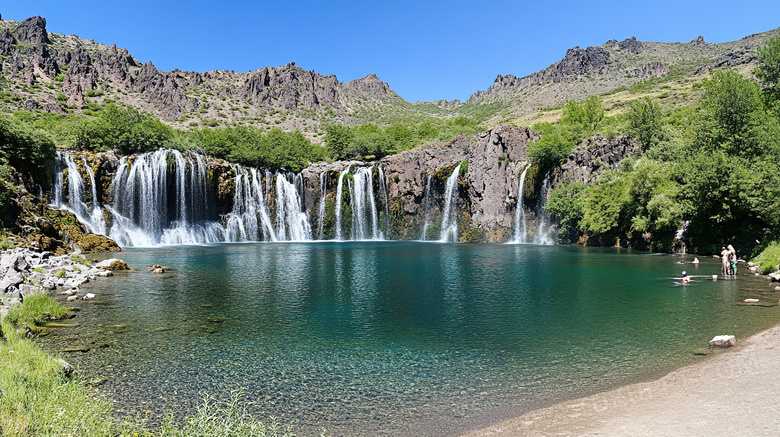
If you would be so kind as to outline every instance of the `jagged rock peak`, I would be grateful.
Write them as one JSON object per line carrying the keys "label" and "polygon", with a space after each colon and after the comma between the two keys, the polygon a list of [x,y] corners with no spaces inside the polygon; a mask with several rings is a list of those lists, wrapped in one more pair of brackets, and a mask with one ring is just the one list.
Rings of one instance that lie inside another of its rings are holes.
{"label": "jagged rock peak", "polygon": [[46,22],[45,18],[39,16],[35,16],[26,19],[17,26],[16,31],[19,43],[24,44],[30,44],[36,46],[36,47],[45,44],[50,44],[50,42],[46,28]]}
{"label": "jagged rock peak", "polygon": [[706,45],[707,44],[704,39],[703,36],[700,35],[695,39],[691,41],[688,43],[689,45],[698,46]]}
{"label": "jagged rock peak", "polygon": [[643,52],[644,48],[642,42],[636,40],[636,38],[632,36],[632,37],[618,43],[618,45],[623,52],[635,54],[639,54]]}
{"label": "jagged rock peak", "polygon": [[372,73],[362,78],[355,79],[347,83],[346,86],[353,89],[379,97],[384,97],[390,95],[395,95],[387,83],[379,79],[375,74]]}

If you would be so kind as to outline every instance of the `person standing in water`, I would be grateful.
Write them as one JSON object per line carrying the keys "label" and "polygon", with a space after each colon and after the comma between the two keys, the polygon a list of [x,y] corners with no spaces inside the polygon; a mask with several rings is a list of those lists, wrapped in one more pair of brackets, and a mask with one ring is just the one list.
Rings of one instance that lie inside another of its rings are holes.
{"label": "person standing in water", "polygon": [[727,247],[722,247],[722,249],[720,255],[722,262],[723,275],[728,275],[729,273],[729,259],[728,261],[729,251],[725,248]]}
{"label": "person standing in water", "polygon": [[729,253],[728,257],[730,273],[732,275],[736,275],[737,265],[737,258],[735,250],[733,246],[732,245],[728,245],[728,249]]}
{"label": "person standing in water", "polygon": [[686,271],[683,271],[682,273],[681,282],[684,284],[690,283],[691,282],[691,278],[687,275]]}

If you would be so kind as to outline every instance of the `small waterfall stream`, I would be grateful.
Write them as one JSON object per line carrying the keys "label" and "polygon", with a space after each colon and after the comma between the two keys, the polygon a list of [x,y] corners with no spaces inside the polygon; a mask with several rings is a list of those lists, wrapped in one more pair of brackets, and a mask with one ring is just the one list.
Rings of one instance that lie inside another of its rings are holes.
{"label": "small waterfall stream", "polygon": [[346,174],[349,173],[350,167],[351,166],[347,166],[339,175],[335,203],[335,209],[336,227],[335,240],[339,240],[339,241],[343,239],[343,234],[341,220],[343,188],[343,182]]}
{"label": "small waterfall stream", "polygon": [[424,222],[421,240],[426,242],[427,236],[427,230],[430,225],[430,213],[432,205],[431,189],[432,187],[432,176],[430,173],[427,178],[427,179],[424,197]]}
{"label": "small waterfall stream", "polygon": [[452,175],[447,180],[445,190],[445,205],[442,217],[441,232],[439,242],[458,242],[457,205],[457,185],[461,163],[454,168]]}
{"label": "small waterfall stream", "polygon": [[551,236],[552,229],[549,223],[549,218],[545,208],[550,186],[550,171],[545,176],[543,181],[537,215],[539,218],[539,227],[534,239],[534,244],[545,245],[551,245],[554,243],[552,234]]}
{"label": "small waterfall stream", "polygon": [[514,242],[523,244],[526,243],[527,226],[524,208],[524,198],[523,191],[526,174],[531,165],[527,165],[523,170],[520,176],[516,205],[515,222],[515,231]]}

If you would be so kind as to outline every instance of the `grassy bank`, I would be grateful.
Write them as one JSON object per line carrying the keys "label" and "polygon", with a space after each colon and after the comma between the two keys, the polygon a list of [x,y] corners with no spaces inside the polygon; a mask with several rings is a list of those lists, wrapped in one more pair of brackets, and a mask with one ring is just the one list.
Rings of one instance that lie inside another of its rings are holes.
{"label": "grassy bank", "polygon": [[760,273],[767,274],[780,270],[780,243],[776,241],[773,241],[766,246],[752,261],[759,266]]}
{"label": "grassy bank", "polygon": [[248,412],[249,404],[242,400],[240,392],[233,392],[229,401],[221,403],[208,396],[197,410],[179,425],[169,416],[158,429],[154,430],[141,423],[115,419],[111,401],[100,397],[96,391],[87,387],[83,381],[64,360],[40,349],[29,337],[29,333],[37,331],[46,321],[64,316],[68,311],[43,294],[27,297],[22,305],[12,308],[8,315],[0,321],[1,332],[3,339],[0,343],[0,436],[133,436],[181,435],[186,436],[256,436],[266,437],[293,436],[292,428],[278,425],[273,418],[268,425],[258,420]]}

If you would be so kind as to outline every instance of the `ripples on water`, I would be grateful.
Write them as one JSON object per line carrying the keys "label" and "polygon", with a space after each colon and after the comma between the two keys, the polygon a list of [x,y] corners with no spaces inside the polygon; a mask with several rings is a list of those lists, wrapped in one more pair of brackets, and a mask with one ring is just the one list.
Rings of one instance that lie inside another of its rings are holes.
{"label": "ripples on water", "polygon": [[[517,415],[535,407],[657,375],[692,360],[691,350],[704,346],[713,335],[728,333],[743,336],[776,322],[777,308],[734,306],[744,297],[772,298],[764,281],[744,275],[737,281],[699,279],[686,287],[676,286],[672,278],[680,274],[677,256],[655,256],[629,251],[550,246],[379,242],[351,243],[268,243],[125,250],[120,256],[139,272],[107,278],[87,286],[99,299],[80,303],[79,328],[54,330],[40,341],[52,349],[79,343],[92,347],[88,354],[67,356],[87,375],[109,379],[101,388],[115,399],[120,410],[129,414],[151,410],[161,415],[173,408],[181,415],[200,402],[204,390],[225,397],[230,390],[242,387],[259,415],[279,417],[283,423],[294,420],[300,435],[316,434],[322,425],[335,435],[452,435]],[[706,276],[719,272],[718,260],[685,269]],[[147,264],[163,264],[176,270],[160,276],[145,272]]]}

